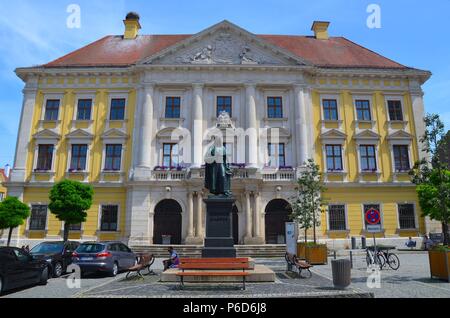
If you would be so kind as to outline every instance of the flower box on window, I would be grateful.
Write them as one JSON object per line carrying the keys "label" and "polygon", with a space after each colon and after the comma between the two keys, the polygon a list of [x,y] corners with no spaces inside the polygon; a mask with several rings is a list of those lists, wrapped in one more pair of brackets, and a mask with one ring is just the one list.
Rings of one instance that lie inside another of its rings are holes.
{"label": "flower box on window", "polygon": [[230,164],[230,167],[234,169],[244,169],[246,168],[246,164],[244,163],[240,164],[242,163],[234,163]]}
{"label": "flower box on window", "polygon": [[33,170],[35,171],[34,172],[42,173],[49,172],[51,171],[49,169],[45,169],[37,168]]}

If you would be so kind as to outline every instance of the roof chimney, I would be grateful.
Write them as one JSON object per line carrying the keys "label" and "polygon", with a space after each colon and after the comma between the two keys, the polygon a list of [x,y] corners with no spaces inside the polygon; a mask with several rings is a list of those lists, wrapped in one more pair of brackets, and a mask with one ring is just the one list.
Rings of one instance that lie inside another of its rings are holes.
{"label": "roof chimney", "polygon": [[328,30],[328,28],[330,24],[330,22],[322,21],[314,21],[313,25],[312,26],[312,31],[314,31],[314,36],[315,34],[316,39],[322,40],[326,40],[329,39]]}
{"label": "roof chimney", "polygon": [[125,26],[124,39],[134,39],[137,37],[138,33],[141,28],[141,26],[139,22],[140,18],[139,14],[138,14],[134,12],[129,12],[131,13],[128,13],[125,20],[124,21]]}

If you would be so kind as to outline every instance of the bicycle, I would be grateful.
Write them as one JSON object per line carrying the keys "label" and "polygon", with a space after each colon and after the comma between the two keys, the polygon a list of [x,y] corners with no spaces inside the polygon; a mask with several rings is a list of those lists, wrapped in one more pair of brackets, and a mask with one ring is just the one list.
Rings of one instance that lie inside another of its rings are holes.
{"label": "bicycle", "polygon": [[386,264],[393,270],[398,270],[400,266],[400,261],[397,255],[389,252],[389,249],[385,250],[387,251],[381,250],[378,251],[378,255],[383,258],[384,262],[383,268]]}
{"label": "bicycle", "polygon": [[366,251],[366,260],[367,266],[376,265],[380,267],[380,270],[384,267],[386,262],[383,256],[382,257],[378,251],[377,252],[376,256],[373,248],[367,248]]}
{"label": "bicycle", "polygon": [[366,250],[366,261],[368,266],[373,265],[379,265],[381,270],[387,265],[393,270],[398,270],[400,266],[400,261],[397,255],[388,251],[395,248],[393,247],[387,247],[381,246],[377,248],[376,256],[374,254],[375,252],[373,247],[368,247]]}

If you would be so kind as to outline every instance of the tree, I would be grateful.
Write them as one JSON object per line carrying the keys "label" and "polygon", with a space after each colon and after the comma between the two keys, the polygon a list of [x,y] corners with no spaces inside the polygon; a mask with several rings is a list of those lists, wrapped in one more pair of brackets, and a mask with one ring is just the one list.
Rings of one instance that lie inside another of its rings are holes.
{"label": "tree", "polygon": [[86,221],[87,213],[86,211],[91,207],[93,198],[93,188],[89,185],[84,184],[76,181],[68,180],[64,180],[54,185],[50,192],[49,200],[50,198],[49,208],[52,214],[55,214],[58,219],[64,223],[64,241],[67,241],[69,236],[70,225],[82,223]]}
{"label": "tree", "polygon": [[410,173],[412,180],[417,186],[417,191],[421,208],[424,216],[427,216],[434,220],[441,222],[444,239],[444,244],[448,245],[450,241],[448,224],[450,220],[450,172],[444,158],[448,158],[447,152],[449,139],[444,132],[444,125],[437,114],[428,114],[424,120],[426,127],[426,131],[424,135],[420,140],[429,156],[416,163]]}
{"label": "tree", "polygon": [[298,222],[301,229],[305,229],[305,242],[307,242],[307,233],[309,229],[313,228],[313,236],[314,244],[317,244],[316,226],[320,226],[320,216],[322,212],[322,207],[325,202],[323,194],[326,189],[321,179],[320,167],[311,159],[308,161],[304,171],[302,171],[298,180],[298,192],[296,197],[291,200],[291,204],[293,212],[291,217]]}
{"label": "tree", "polygon": [[0,229],[9,229],[7,245],[8,246],[10,245],[12,233],[15,228],[23,224],[26,219],[30,216],[30,210],[29,206],[21,202],[18,198],[14,197],[7,197],[4,201],[0,203]]}

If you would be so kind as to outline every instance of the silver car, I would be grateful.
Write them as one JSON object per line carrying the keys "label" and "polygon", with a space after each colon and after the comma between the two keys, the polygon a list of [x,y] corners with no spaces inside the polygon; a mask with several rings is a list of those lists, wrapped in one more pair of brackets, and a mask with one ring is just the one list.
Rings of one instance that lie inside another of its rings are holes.
{"label": "silver car", "polygon": [[125,270],[133,266],[137,263],[137,257],[131,250],[131,249],[121,242],[117,241],[110,241],[108,242],[89,242],[81,244],[75,251],[72,256],[73,260],[73,264],[78,265],[80,268],[82,273],[104,272],[114,277],[122,270]]}

